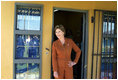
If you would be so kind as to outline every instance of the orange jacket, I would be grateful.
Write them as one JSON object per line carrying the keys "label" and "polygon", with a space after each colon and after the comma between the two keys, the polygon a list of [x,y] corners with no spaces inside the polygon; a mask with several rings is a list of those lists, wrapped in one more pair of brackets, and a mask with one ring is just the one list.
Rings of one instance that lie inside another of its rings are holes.
{"label": "orange jacket", "polygon": [[59,39],[53,42],[52,51],[52,61],[53,71],[57,71],[58,73],[59,69],[66,67],[68,67],[69,60],[70,62],[71,60],[71,53],[72,49],[76,52],[76,56],[74,60],[74,62],[76,62],[77,63],[80,57],[81,51],[79,47],[74,43],[72,39],[66,38],[65,39],[65,43],[63,46]]}

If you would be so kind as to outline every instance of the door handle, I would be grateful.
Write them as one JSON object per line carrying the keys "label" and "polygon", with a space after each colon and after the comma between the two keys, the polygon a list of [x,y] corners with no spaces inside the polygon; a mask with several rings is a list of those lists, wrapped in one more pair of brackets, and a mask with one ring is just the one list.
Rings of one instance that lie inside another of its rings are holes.
{"label": "door handle", "polygon": [[48,51],[50,51],[49,48],[44,48]]}
{"label": "door handle", "polygon": [[46,53],[47,54],[48,54],[50,50],[48,49],[50,48],[44,48],[47,50]]}

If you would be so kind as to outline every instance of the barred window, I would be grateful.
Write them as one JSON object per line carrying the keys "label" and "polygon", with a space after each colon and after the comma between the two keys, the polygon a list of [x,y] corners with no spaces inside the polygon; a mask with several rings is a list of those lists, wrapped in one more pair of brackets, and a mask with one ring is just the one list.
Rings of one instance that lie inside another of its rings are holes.
{"label": "barred window", "polygon": [[117,24],[117,18],[115,13],[111,12],[104,12],[103,17],[103,30],[102,45],[102,50],[101,65],[101,78],[104,79],[102,78],[112,79],[116,79],[117,77],[117,71],[116,73],[117,69],[117,27],[116,22]]}

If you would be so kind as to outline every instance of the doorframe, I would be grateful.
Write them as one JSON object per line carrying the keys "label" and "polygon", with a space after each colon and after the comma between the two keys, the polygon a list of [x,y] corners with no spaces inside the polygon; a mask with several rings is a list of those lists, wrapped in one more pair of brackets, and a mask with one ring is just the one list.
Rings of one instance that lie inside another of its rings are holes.
{"label": "doorframe", "polygon": [[[81,12],[85,14],[85,16],[83,15],[86,18],[85,21],[83,21],[83,37],[82,37],[82,44],[83,44],[82,48],[81,49],[84,54],[84,55],[82,55],[82,64],[81,67],[82,69],[81,69],[81,73],[82,75],[81,75],[81,79],[83,79],[83,78],[86,79],[87,78],[87,61],[88,61],[88,10],[71,9],[71,8],[59,8],[59,7],[53,7],[53,16],[52,16],[53,18],[52,19],[53,19],[53,21],[52,21],[53,23],[52,23],[52,43],[53,43],[53,38],[54,38],[54,35],[53,34],[54,34],[54,11],[55,9],[64,11]],[[51,73],[52,73],[52,58],[51,58]],[[87,45],[85,46],[85,45]],[[53,76],[51,75],[51,76]],[[83,19],[84,20],[84,19]],[[52,46],[52,45],[51,45]],[[85,56],[86,55],[86,56]],[[83,62],[84,62],[84,63]],[[84,69],[85,68],[85,69]]]}

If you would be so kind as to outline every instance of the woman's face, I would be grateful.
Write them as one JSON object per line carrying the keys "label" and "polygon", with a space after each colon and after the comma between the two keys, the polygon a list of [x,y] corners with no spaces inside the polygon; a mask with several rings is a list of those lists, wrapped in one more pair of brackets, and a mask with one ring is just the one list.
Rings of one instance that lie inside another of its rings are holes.
{"label": "woman's face", "polygon": [[64,37],[64,32],[59,29],[58,30],[57,28],[55,33],[58,39],[59,37],[59,39],[63,37]]}

